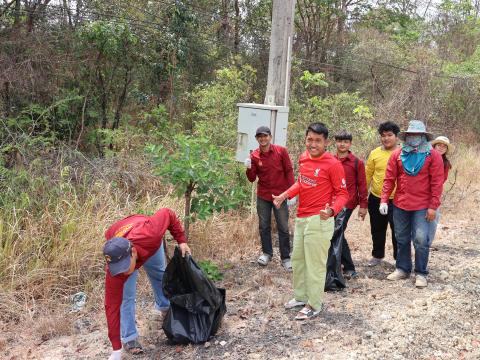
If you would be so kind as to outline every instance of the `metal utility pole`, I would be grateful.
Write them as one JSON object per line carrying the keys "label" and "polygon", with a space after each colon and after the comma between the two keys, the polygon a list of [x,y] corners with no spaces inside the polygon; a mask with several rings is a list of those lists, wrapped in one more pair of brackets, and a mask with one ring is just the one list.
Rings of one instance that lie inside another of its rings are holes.
{"label": "metal utility pole", "polygon": [[291,49],[293,40],[294,18],[296,0],[273,0],[272,22],[269,58],[267,89],[264,103],[268,105],[288,106],[288,99],[290,83]]}

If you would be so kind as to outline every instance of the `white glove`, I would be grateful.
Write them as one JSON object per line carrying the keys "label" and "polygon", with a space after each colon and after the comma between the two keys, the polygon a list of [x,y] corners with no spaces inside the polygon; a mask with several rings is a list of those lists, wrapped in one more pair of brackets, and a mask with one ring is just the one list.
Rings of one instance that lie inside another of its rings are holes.
{"label": "white glove", "polygon": [[121,360],[121,354],[122,350],[120,349],[121,350],[116,350],[112,351],[111,356],[110,354],[109,360]]}
{"label": "white glove", "polygon": [[294,206],[297,202],[297,197],[294,197],[294,198],[287,200],[287,206],[290,207]]}
{"label": "white glove", "polygon": [[251,169],[251,158],[247,158],[246,160],[245,158],[244,164],[246,168]]}
{"label": "white glove", "polygon": [[387,215],[388,213],[388,204],[386,203],[381,203],[379,207],[379,211],[381,215]]}

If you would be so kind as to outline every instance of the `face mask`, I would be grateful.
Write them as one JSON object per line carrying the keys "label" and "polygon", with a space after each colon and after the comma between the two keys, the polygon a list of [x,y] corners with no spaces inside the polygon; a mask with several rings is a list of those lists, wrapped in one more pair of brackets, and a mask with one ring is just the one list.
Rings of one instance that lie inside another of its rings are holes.
{"label": "face mask", "polygon": [[407,135],[405,141],[406,144],[410,146],[415,147],[419,146],[422,142],[423,138],[423,135]]}

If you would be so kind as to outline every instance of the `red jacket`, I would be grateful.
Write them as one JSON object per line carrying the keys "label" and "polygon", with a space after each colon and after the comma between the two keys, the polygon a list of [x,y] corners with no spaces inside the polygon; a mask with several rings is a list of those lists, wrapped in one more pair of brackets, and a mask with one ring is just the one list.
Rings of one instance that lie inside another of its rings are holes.
{"label": "red jacket", "polygon": [[299,162],[299,176],[297,182],[287,190],[288,197],[292,198],[299,194],[299,203],[297,211],[297,217],[307,217],[319,214],[321,210],[325,209],[327,202],[333,210],[335,215],[342,210],[349,198],[346,186],[344,171],[340,162],[330,153],[325,153],[321,156],[317,158],[312,158],[306,150],[300,157]]}
{"label": "red jacket", "polygon": [[[167,229],[178,243],[186,243],[186,238],[183,228],[176,215],[172,210],[163,207],[152,216],[137,215],[133,215],[117,222],[108,229],[105,234],[105,238],[108,240],[114,237],[124,237],[131,241],[138,254],[136,269],[140,268],[161,246],[163,236]],[[120,328],[120,308],[122,301],[124,284],[128,277],[127,275],[122,275],[112,276],[106,265],[105,292],[105,309],[108,327],[108,335],[114,350],[121,349]]]}
{"label": "red jacket", "polygon": [[364,162],[350,152],[347,157],[339,158],[336,154],[335,156],[342,164],[344,169],[347,188],[349,195],[349,199],[345,207],[349,209],[355,209],[358,204],[360,204],[360,208],[368,208],[368,199],[367,201],[368,192],[366,182],[365,167]]}
{"label": "red jacket", "polygon": [[258,176],[257,196],[266,201],[273,201],[272,195],[278,195],[282,193],[291,186],[295,182],[292,163],[289,156],[286,148],[275,144],[270,144],[270,148],[268,152],[261,152],[259,148],[252,152],[250,156],[252,165],[251,168],[246,170],[247,177],[250,182],[254,182]]}
{"label": "red jacket", "polygon": [[381,202],[387,203],[390,195],[396,185],[397,187],[393,202],[395,206],[404,210],[409,211],[423,210],[428,208],[436,210],[440,205],[440,199],[442,192],[444,179],[443,162],[441,156],[437,151],[433,151],[428,155],[422,168],[416,176],[409,176],[404,171],[400,155],[401,153],[401,148],[394,151],[389,159],[382,191]]}

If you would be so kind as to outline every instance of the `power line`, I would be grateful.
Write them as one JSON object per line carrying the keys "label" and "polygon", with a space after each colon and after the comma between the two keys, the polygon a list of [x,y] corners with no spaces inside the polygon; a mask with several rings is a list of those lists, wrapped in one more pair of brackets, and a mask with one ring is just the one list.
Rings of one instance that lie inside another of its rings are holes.
{"label": "power line", "polygon": [[[376,60],[367,59],[360,56],[356,56],[366,60],[362,61],[354,59],[348,59],[348,60],[365,65],[379,65],[389,67],[401,71],[413,74],[421,74],[421,71],[409,69],[398,65],[384,62]],[[354,71],[361,71],[344,66],[340,66],[335,64],[327,63],[296,57],[296,59],[307,62],[312,64],[323,65],[328,66],[333,68],[346,69],[344,68]],[[431,76],[439,78],[445,78],[455,80],[466,80],[475,77],[473,76],[462,76],[464,77],[436,73],[432,73]]]}

